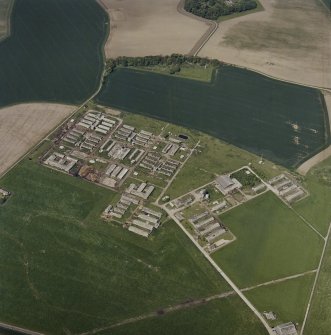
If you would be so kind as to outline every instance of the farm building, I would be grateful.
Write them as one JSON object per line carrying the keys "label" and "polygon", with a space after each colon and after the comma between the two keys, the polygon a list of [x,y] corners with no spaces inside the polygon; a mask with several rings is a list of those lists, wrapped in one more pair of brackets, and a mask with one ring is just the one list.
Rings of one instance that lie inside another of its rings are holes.
{"label": "farm building", "polygon": [[242,186],[242,185],[238,180],[234,178],[230,178],[230,176],[228,175],[220,175],[216,180],[216,188],[221,191],[222,194],[225,195],[229,194],[236,190],[240,189]]}
{"label": "farm building", "polygon": [[275,333],[275,334],[280,335],[297,335],[297,331],[295,325],[291,322],[287,322],[289,323],[282,324],[277,326],[273,329]]}
{"label": "farm building", "polygon": [[10,192],[7,191],[0,188],[0,196],[7,197],[10,195]]}
{"label": "farm building", "polygon": [[78,161],[78,160],[68,156],[55,152],[53,154],[46,159],[44,163],[47,165],[54,167],[60,170],[62,170],[66,172],[69,172],[71,168],[75,167],[74,166]]}
{"label": "farm building", "polygon": [[136,213],[135,217],[132,221],[131,225],[129,227],[129,231],[130,231],[142,236],[147,237],[151,234],[153,230],[158,228],[160,224],[160,220],[162,216],[162,213],[158,212],[146,207],[144,207],[139,211],[141,212]]}
{"label": "farm building", "polygon": [[141,183],[139,186],[133,183],[132,183],[126,191],[128,193],[143,199],[145,200],[148,199],[148,198],[154,190],[155,187],[153,185],[149,185],[146,183]]}
{"label": "farm building", "polygon": [[307,193],[304,189],[288,176],[284,174],[275,177],[269,180],[269,184],[272,185],[274,192],[275,193],[279,196],[283,198],[284,200],[290,204],[303,198],[307,195]]}

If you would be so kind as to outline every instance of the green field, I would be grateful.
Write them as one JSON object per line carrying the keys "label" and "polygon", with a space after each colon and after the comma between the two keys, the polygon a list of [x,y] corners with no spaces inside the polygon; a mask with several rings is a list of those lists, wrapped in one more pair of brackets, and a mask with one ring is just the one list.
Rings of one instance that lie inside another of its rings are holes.
{"label": "green field", "polygon": [[325,4],[328,9],[329,7],[330,12],[331,10],[331,0],[322,0],[321,1],[325,3],[323,4]]}
{"label": "green field", "polygon": [[317,268],[323,244],[323,240],[272,193],[268,192],[226,213],[220,217],[224,223],[237,238],[235,242],[213,254],[213,258],[237,285],[242,288],[269,281],[304,272]]}
{"label": "green field", "polygon": [[29,101],[51,101],[69,103],[77,103],[82,102],[90,96],[97,88],[103,67],[103,46],[108,30],[108,16],[95,0],[49,0],[45,1],[35,0],[15,0],[11,21],[11,36],[0,44],[0,106]]}
{"label": "green field", "polygon": [[276,313],[277,319],[273,321],[269,321],[270,325],[274,326],[278,324],[289,322],[299,323],[299,326],[301,326],[304,318],[311,290],[315,275],[315,273],[297,278],[271,285],[261,287],[245,292],[246,297],[248,298],[261,313],[272,311]]}
{"label": "green field", "polygon": [[229,290],[227,285],[173,222],[167,222],[148,240],[130,233],[118,225],[107,224],[99,218],[100,212],[115,198],[115,193],[79,179],[65,175],[42,166],[32,160],[26,159],[0,180],[0,187],[10,190],[13,194],[5,205],[0,208],[0,263],[1,269],[0,292],[1,297],[0,312],[0,321],[6,322],[52,334],[63,334],[65,329],[77,333],[146,313],[191,299],[200,298]]}
{"label": "green field", "polygon": [[97,102],[123,110],[156,118],[190,128],[196,129],[204,132],[288,167],[296,165],[325,147],[329,142],[329,132],[325,124],[326,114],[321,93],[317,90],[278,81],[268,78],[250,71],[228,66],[222,66],[216,73],[212,82],[208,83],[149,72],[124,68],[118,68],[109,77],[103,89],[97,97]]}
{"label": "green field", "polygon": [[[184,335],[252,335],[268,334],[263,327],[249,312],[243,302],[237,296],[216,301],[211,301],[201,306],[174,312],[158,317],[136,322],[132,324],[123,326],[98,333],[100,335],[161,335],[175,335],[179,334]],[[235,312],[239,310],[244,310],[241,314]]]}
{"label": "green field", "polygon": [[145,71],[149,71],[162,74],[167,75],[174,77],[178,77],[191,79],[198,80],[206,82],[211,82],[212,78],[215,67],[208,65],[208,66],[192,65],[184,64],[180,66],[180,71],[173,74],[169,74],[170,66],[162,65],[147,66],[139,67],[134,67],[134,69]]}

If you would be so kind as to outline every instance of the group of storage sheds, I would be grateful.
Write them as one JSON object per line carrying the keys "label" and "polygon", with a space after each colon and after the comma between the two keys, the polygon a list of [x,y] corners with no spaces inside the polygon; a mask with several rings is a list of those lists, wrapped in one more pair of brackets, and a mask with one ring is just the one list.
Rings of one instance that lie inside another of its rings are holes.
{"label": "group of storage sheds", "polygon": [[137,213],[136,213],[130,224],[129,228],[129,231],[133,232],[142,236],[147,237],[151,234],[153,230],[158,228],[160,224],[161,216],[162,218],[162,213],[151,209],[146,207],[144,207]]}
{"label": "group of storage sheds", "polygon": [[189,219],[189,221],[193,226],[197,234],[202,237],[209,243],[217,242],[215,240],[220,236],[226,232],[226,230],[221,223],[217,220],[211,215],[210,215],[209,211],[205,211],[201,213],[193,216]]}
{"label": "group of storage sheds", "polygon": [[276,194],[277,194],[288,203],[292,203],[301,199],[307,195],[306,191],[288,176],[285,174],[281,174],[269,180],[269,183],[273,188]]}

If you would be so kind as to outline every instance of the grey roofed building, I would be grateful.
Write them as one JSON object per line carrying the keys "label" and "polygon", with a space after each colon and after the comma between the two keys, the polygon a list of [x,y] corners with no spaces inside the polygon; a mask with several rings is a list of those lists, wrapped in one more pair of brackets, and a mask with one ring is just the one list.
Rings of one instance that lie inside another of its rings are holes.
{"label": "grey roofed building", "polygon": [[288,322],[288,323],[281,324],[277,326],[273,329],[276,334],[279,335],[297,335],[297,331],[295,326],[292,322]]}
{"label": "grey roofed building", "polygon": [[234,178],[230,178],[230,176],[228,175],[222,175],[216,178],[216,187],[221,191],[223,195],[226,195],[233,191],[242,187],[241,183],[237,180]]}
{"label": "grey roofed building", "polygon": [[218,177],[216,181],[221,187],[225,189],[226,188],[227,188],[233,185],[234,183],[230,177],[231,176],[226,175],[222,175]]}

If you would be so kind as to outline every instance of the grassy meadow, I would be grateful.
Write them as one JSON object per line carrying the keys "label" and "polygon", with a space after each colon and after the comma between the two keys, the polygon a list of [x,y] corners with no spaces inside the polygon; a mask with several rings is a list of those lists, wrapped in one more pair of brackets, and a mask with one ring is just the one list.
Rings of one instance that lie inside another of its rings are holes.
{"label": "grassy meadow", "polygon": [[151,117],[201,131],[239,147],[287,167],[295,166],[323,148],[329,143],[329,132],[326,126],[326,114],[321,93],[317,90],[287,83],[268,78],[250,71],[228,66],[221,66],[217,71],[211,83],[195,80],[191,80],[145,71],[123,68],[115,69],[108,78],[102,90],[96,98],[98,103],[126,111]]}
{"label": "grassy meadow", "polygon": [[323,240],[272,193],[268,192],[220,216],[220,218],[233,234],[237,237],[236,241],[214,253],[213,258],[237,285],[242,288],[312,270],[317,268],[323,244]]}
{"label": "grassy meadow", "polygon": [[15,0],[14,6],[11,18],[11,36],[0,43],[0,107],[16,103],[34,101],[64,102],[72,104],[82,102],[88,98],[97,89],[103,66],[103,46],[108,30],[108,16],[97,2],[92,0],[49,0],[45,1],[35,0]]}
{"label": "grassy meadow", "polygon": [[180,71],[170,75],[170,66],[164,65],[158,65],[138,67],[133,68],[142,71],[148,71],[158,73],[175,77],[191,79],[206,82],[211,82],[215,68],[211,65],[201,66],[197,64],[193,65],[184,64],[180,66]]}
{"label": "grassy meadow", "polygon": [[229,290],[227,285],[173,222],[167,222],[149,239],[142,238],[129,232],[118,225],[107,224],[99,218],[101,211],[115,198],[116,194],[108,190],[39,165],[31,155],[32,160],[26,159],[0,180],[0,187],[10,190],[13,194],[4,206],[0,207],[0,264],[1,270],[0,293],[2,300],[0,307],[0,321],[52,334],[62,334],[67,331],[77,333],[134,316],[146,313],[191,299],[204,297]]}

